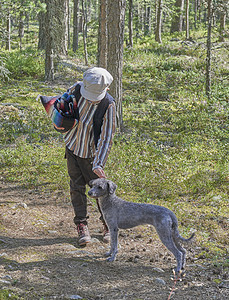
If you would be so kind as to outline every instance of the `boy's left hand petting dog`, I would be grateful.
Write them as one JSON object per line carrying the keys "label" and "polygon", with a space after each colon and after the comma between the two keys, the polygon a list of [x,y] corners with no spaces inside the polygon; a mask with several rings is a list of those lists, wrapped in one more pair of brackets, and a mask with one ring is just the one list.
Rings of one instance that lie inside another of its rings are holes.
{"label": "boy's left hand petting dog", "polygon": [[101,168],[97,168],[92,171],[100,178],[106,178],[106,176],[104,170]]}

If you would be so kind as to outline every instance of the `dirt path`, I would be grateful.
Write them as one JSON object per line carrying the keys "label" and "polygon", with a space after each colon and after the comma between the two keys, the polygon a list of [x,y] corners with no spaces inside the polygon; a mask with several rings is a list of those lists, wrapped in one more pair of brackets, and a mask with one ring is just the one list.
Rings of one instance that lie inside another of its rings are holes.
{"label": "dirt path", "polygon": [[[20,296],[20,299],[101,299],[118,300],[125,299],[134,300],[147,299],[164,300],[168,299],[173,284],[171,271],[175,264],[173,257],[169,254],[159,241],[153,229],[148,226],[138,227],[132,230],[120,231],[120,249],[117,261],[110,263],[106,262],[103,256],[108,246],[101,241],[101,225],[98,220],[99,216],[94,204],[89,204],[90,220],[90,230],[93,242],[85,248],[78,248],[75,229],[72,221],[73,213],[71,206],[67,201],[60,201],[65,198],[61,193],[49,194],[31,190],[25,190],[16,185],[6,185],[1,181],[0,186],[0,287]],[[229,290],[228,269],[210,264],[207,260],[196,259],[200,250],[193,243],[187,254],[187,275],[184,280],[177,283],[171,299],[229,299]]]}

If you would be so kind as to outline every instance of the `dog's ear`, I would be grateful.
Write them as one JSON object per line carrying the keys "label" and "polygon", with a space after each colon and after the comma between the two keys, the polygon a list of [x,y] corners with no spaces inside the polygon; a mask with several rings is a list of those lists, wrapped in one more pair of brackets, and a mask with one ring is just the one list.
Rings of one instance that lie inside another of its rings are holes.
{"label": "dog's ear", "polygon": [[117,187],[117,185],[111,181],[110,180],[107,182],[108,186],[108,190],[109,194],[113,194],[115,191]]}
{"label": "dog's ear", "polygon": [[92,188],[94,180],[90,180],[88,184],[90,188]]}

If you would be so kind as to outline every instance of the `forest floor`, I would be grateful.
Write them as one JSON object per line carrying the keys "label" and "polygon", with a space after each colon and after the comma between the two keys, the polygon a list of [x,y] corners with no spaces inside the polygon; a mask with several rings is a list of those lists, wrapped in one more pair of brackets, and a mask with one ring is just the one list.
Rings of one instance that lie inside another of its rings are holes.
{"label": "forest floor", "polygon": [[129,299],[133,300],[142,299],[168,299],[172,289],[173,291],[169,299],[229,299],[229,289],[228,266],[214,263],[199,255],[200,251],[194,242],[187,247],[187,260],[186,275],[182,281],[177,281],[174,289],[174,283],[172,269],[175,265],[175,260],[158,239],[154,229],[148,226],[140,226],[133,229],[120,231],[119,236],[119,253],[115,262],[109,264],[103,256],[108,246],[101,241],[101,232],[102,226],[98,220],[99,215],[93,202],[89,201],[89,227],[93,242],[82,249],[77,244],[77,236],[73,221],[73,209],[62,192],[45,193],[40,190],[32,190],[24,189],[17,184],[7,184],[1,180],[0,185],[0,287],[2,291],[6,290],[11,295],[10,300],[17,294],[18,299],[110,299]]}

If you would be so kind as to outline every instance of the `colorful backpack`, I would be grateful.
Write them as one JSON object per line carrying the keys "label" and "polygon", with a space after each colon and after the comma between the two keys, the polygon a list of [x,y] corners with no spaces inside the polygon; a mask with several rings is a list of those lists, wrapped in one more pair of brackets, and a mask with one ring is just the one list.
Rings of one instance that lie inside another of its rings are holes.
{"label": "colorful backpack", "polygon": [[79,99],[76,99],[75,95],[72,92],[76,90],[80,90],[80,84],[77,83],[62,95],[54,96],[43,96],[39,95],[40,100],[46,111],[48,115],[51,119],[55,129],[59,132],[64,133],[65,133],[74,127],[77,126],[78,122],[77,113],[77,104]]}

